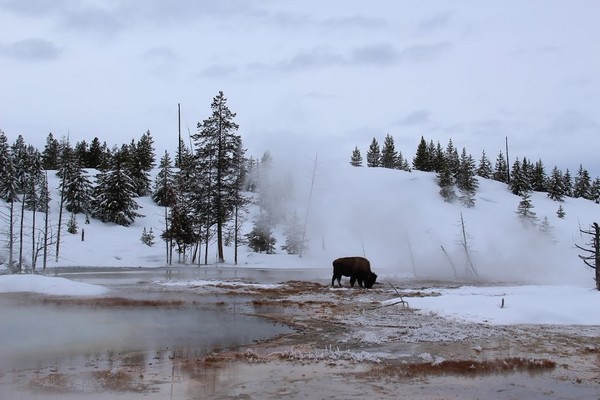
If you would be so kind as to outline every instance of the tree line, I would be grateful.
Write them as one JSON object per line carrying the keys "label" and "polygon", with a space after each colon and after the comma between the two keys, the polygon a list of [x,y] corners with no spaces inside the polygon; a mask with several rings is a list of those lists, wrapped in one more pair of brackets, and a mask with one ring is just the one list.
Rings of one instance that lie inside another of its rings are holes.
{"label": "tree line", "polygon": [[[448,202],[459,198],[467,206],[473,206],[473,196],[477,188],[476,176],[505,183],[511,192],[520,196],[526,195],[532,191],[544,192],[555,201],[562,202],[565,197],[582,198],[600,203],[600,176],[592,180],[587,170],[581,164],[574,178],[568,168],[563,172],[555,165],[549,175],[541,159],[533,162],[525,157],[516,158],[509,169],[509,162],[504,153],[500,151],[493,166],[484,149],[478,163],[464,148],[460,154],[450,138],[445,149],[439,142],[435,143],[431,139],[428,143],[422,135],[412,162],[412,169],[402,152],[395,149],[393,137],[387,134],[382,148],[374,137],[366,154],[366,167],[380,167],[411,171],[411,169],[436,173],[441,195]],[[357,145],[351,154],[350,165],[357,167],[363,167],[363,158]]]}
{"label": "tree line", "polygon": [[[0,216],[8,230],[1,235],[7,238],[8,266],[16,272],[22,271],[24,236],[30,236],[32,258],[29,263],[34,271],[40,255],[45,269],[51,246],[58,262],[60,249],[61,228],[64,224],[71,234],[78,231],[76,215],[82,215],[87,223],[91,219],[130,227],[142,215],[136,198],[149,195],[157,205],[164,207],[164,226],[160,235],[165,243],[167,263],[172,263],[174,249],[179,255],[179,260],[208,263],[208,243],[216,243],[218,262],[225,262],[223,246],[233,245],[235,249],[234,260],[237,264],[237,247],[245,242],[255,251],[274,252],[273,225],[290,219],[285,214],[282,201],[289,195],[291,179],[276,180],[271,175],[271,157],[268,150],[260,160],[246,158],[234,113],[229,109],[223,91],[212,99],[210,116],[197,124],[197,131],[190,135],[190,148],[181,141],[174,159],[166,150],[160,159],[154,180],[149,175],[156,166],[156,156],[151,133],[147,131],[137,140],[111,148],[96,137],[88,144],[85,140],[72,145],[67,136],[59,140],[49,133],[42,153],[27,143],[21,135],[10,145],[4,132],[0,131],[0,197],[6,205]],[[48,186],[48,172],[58,175],[58,224],[52,225],[49,219],[51,190]],[[250,234],[240,235],[240,228],[247,216],[247,207],[251,201],[257,203],[261,211]],[[288,240],[282,248],[292,254],[299,252],[297,223],[295,219]],[[153,231],[144,231],[141,240],[148,245],[154,244]],[[31,234],[25,233],[25,213],[30,213]],[[42,225],[36,223],[36,216],[42,213]],[[65,225],[63,213],[71,215]],[[96,170],[92,177],[89,170]]]}

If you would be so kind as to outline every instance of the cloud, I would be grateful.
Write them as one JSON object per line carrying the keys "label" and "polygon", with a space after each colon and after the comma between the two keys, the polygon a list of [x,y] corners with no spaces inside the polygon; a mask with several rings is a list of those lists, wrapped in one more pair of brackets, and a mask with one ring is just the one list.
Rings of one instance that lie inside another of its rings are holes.
{"label": "cloud", "polygon": [[426,62],[431,61],[436,58],[451,47],[450,43],[446,42],[440,42],[440,43],[417,45],[410,46],[402,50],[399,55],[400,59],[406,62]]}
{"label": "cloud", "polygon": [[428,34],[434,31],[442,28],[448,25],[452,17],[452,13],[448,11],[444,12],[437,13],[431,17],[424,20],[419,23],[417,27],[418,32],[422,34]]}
{"label": "cloud", "polygon": [[49,61],[57,59],[62,52],[62,49],[57,46],[52,42],[44,39],[36,38],[31,38],[7,44],[0,44],[0,55],[20,61],[35,62]]}
{"label": "cloud", "polygon": [[573,134],[590,134],[596,137],[600,131],[600,127],[597,122],[578,111],[574,110],[567,110],[556,117],[542,132],[552,137],[571,138]]}
{"label": "cloud", "polygon": [[376,44],[364,46],[353,50],[349,60],[351,63],[364,64],[388,65],[397,62],[399,58],[399,53],[393,46],[387,43],[383,43],[381,44]]}
{"label": "cloud", "polygon": [[238,73],[238,69],[236,66],[228,65],[216,64],[206,68],[201,71],[198,75],[202,77],[215,78],[230,78],[234,76],[234,75]]}
{"label": "cloud", "polygon": [[431,114],[431,112],[427,110],[423,109],[419,109],[412,112],[408,114],[404,117],[393,124],[395,125],[410,126],[422,124],[429,122]]}

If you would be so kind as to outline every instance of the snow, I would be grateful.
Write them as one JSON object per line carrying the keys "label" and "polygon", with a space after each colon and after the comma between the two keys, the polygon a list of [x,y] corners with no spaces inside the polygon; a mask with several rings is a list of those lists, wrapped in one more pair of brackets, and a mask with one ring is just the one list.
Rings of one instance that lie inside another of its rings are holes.
{"label": "snow", "polygon": [[[410,307],[419,309],[421,313],[432,313],[448,319],[495,325],[537,324],[568,325],[600,325],[600,315],[596,312],[600,307],[600,292],[591,288],[567,286],[538,286],[527,285],[523,286],[502,286],[482,287],[468,286],[452,289],[435,290],[440,296],[418,297],[410,297],[409,301]],[[396,302],[399,298],[383,302],[384,305]]]}
{"label": "snow", "polygon": [[[435,181],[435,174],[417,171],[409,172],[377,168],[356,168],[320,159],[310,203],[312,161],[292,171],[283,164],[274,169],[292,181],[291,190],[281,201],[281,208],[304,219],[307,215],[308,249],[302,258],[284,253],[280,247],[284,242],[282,226],[276,226],[278,255],[255,254],[244,246],[240,247],[237,268],[242,268],[279,269],[322,269],[323,274],[307,273],[306,280],[315,280],[330,276],[332,260],[342,256],[365,255],[382,282],[407,278],[442,281],[467,281],[465,253],[459,244],[461,213],[464,219],[472,259],[483,287],[467,286],[456,289],[439,290],[441,297],[410,298],[410,306],[451,319],[498,324],[599,324],[600,293],[594,290],[592,271],[581,262],[576,244],[585,246],[590,239],[579,233],[598,218],[599,205],[587,200],[568,198],[561,204],[550,200],[545,193],[533,193],[531,199],[539,219],[548,218],[552,231],[547,236],[537,228],[524,226],[515,214],[521,198],[510,193],[505,184],[480,178],[475,208],[443,202]],[[128,228],[91,219],[86,225],[83,216],[78,215],[78,234],[69,234],[63,228],[59,260],[49,257],[48,272],[55,267],[165,267],[165,247],[160,237],[164,224],[164,209],[155,205],[148,197],[137,199],[143,215]],[[72,282],[65,279],[32,275],[0,276],[0,292],[34,292],[52,295],[102,295],[106,288]],[[50,217],[55,229],[58,219],[58,178],[50,172],[50,186],[53,190]],[[215,285],[235,285],[235,282],[184,281],[167,283],[172,286]],[[144,245],[140,239],[144,228],[153,230],[157,240],[153,246]],[[233,267],[233,247],[225,247],[225,268]],[[209,268],[216,265],[216,245],[211,243],[209,249]],[[253,215],[245,216],[243,234],[252,228]],[[25,236],[25,259],[31,259],[26,250],[31,248],[29,236]],[[561,219],[555,214],[560,204],[565,211],[565,218]],[[0,252],[0,263],[6,265],[7,255]],[[26,212],[25,226],[29,233],[30,216]],[[441,250],[442,245],[453,264]],[[37,214],[37,224],[44,216]],[[503,298],[506,306],[499,307]]]}
{"label": "snow", "polygon": [[0,293],[16,293],[21,292],[38,293],[48,295],[81,296],[98,296],[107,293],[108,289],[102,286],[73,281],[64,278],[27,274],[29,275],[4,275],[0,276]]}

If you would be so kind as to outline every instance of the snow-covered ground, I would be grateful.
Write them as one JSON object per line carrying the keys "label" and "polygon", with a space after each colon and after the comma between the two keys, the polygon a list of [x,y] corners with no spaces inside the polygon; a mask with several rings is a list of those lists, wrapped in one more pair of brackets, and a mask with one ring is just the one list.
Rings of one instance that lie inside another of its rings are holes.
{"label": "snow-covered ground", "polygon": [[[307,224],[308,249],[302,258],[287,254],[279,248],[284,244],[283,225],[275,227],[277,254],[255,254],[243,245],[239,250],[238,268],[322,268],[324,277],[330,275],[332,259],[342,256],[365,254],[381,281],[406,277],[442,280],[468,279],[464,252],[459,244],[461,235],[460,220],[463,215],[472,260],[478,274],[477,281],[486,283],[486,287],[465,287],[440,291],[441,297],[410,298],[411,307],[452,318],[494,324],[540,323],[545,324],[600,324],[595,312],[600,306],[600,293],[594,290],[593,272],[580,261],[575,244],[585,245],[590,239],[579,232],[597,219],[600,206],[588,200],[566,198],[562,206],[567,215],[562,219],[555,214],[560,204],[547,198],[546,193],[533,193],[532,201],[539,220],[547,217],[551,228],[549,233],[542,233],[538,226],[525,226],[515,213],[521,198],[510,193],[503,183],[480,179],[475,208],[443,202],[435,181],[435,174],[416,171],[408,172],[376,168],[355,168],[345,165],[334,165],[322,160],[318,166],[314,189],[309,208],[310,164],[293,174],[281,166],[282,177],[293,180],[293,191],[281,205],[289,216],[294,212],[303,219],[308,213]],[[70,235],[63,228],[59,260],[55,260],[53,251],[48,267],[159,267],[165,265],[165,248],[159,236],[164,224],[164,209],[158,207],[148,198],[139,198],[142,216],[129,228],[92,220],[89,225],[79,216],[79,233]],[[0,276],[0,292],[23,291],[67,295],[102,295],[106,289],[72,282],[63,279],[38,276]],[[52,201],[51,219],[57,223],[58,179],[51,173]],[[153,246],[144,245],[140,239],[144,228],[153,230],[157,240]],[[233,266],[233,247],[225,247],[226,266]],[[254,206],[243,227],[244,233],[252,229]],[[213,242],[209,249],[209,264],[214,265],[216,250]],[[171,285],[207,284],[199,282],[179,282]],[[6,254],[0,254],[0,262],[6,262]],[[488,286],[495,282],[502,282],[500,286]],[[38,215],[37,224],[43,219]]]}

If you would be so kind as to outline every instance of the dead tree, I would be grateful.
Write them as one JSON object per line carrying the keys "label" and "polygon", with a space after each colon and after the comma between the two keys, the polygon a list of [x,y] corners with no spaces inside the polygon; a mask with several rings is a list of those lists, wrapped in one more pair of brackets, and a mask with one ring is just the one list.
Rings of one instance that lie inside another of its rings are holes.
{"label": "dead tree", "polygon": [[600,290],[600,226],[595,221],[592,225],[593,230],[579,230],[583,234],[589,235],[592,237],[591,242],[587,244],[590,248],[586,248],[575,244],[576,247],[586,253],[586,255],[578,255],[583,261],[586,265],[595,270],[595,277],[596,287],[599,292]]}

